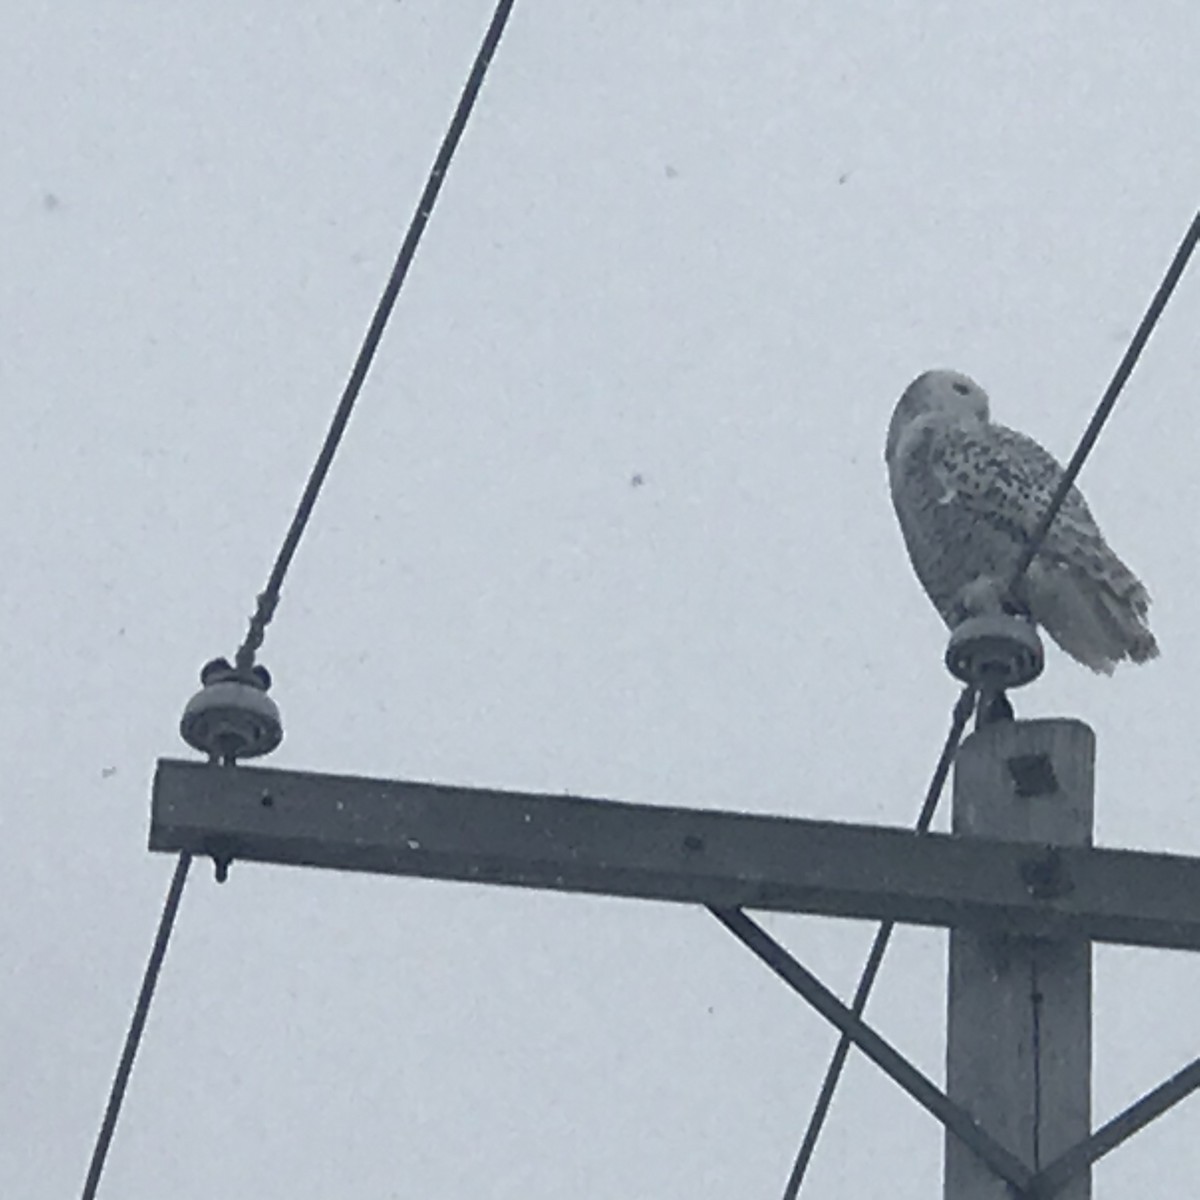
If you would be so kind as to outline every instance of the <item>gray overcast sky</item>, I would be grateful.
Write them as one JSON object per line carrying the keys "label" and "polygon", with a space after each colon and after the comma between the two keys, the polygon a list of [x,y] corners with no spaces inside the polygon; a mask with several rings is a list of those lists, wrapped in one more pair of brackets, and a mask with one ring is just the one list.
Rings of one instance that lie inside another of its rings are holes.
{"label": "gray overcast sky", "polygon": [[[992,392],[995,414],[1067,456],[1197,203],[1200,13],[1189,3],[539,3],[521,0],[265,644],[288,734],[272,765],[904,824],[914,816],[957,690],[940,665],[945,633],[907,566],[886,493],[881,444],[892,403],[913,374],[936,364],[968,370]],[[491,9],[486,2],[112,4],[5,5],[0,79],[2,488],[5,869],[0,876],[0,1196],[39,1200],[77,1194],[172,864],[144,850],[153,760],[185,754],[175,728],[202,661],[234,649],[290,514]],[[196,864],[109,1165],[103,1197],[686,1199],[778,1196],[834,1037],[705,914],[680,908],[236,865],[224,889]],[[1197,854],[1195,725],[1200,277],[1186,280],[1081,481],[1112,542],[1150,585],[1162,660],[1100,680],[1051,649],[1045,677],[1017,700],[1022,715],[1077,715],[1097,729],[1099,840]],[[1096,1117],[1102,1120],[1198,1052],[1200,966],[1183,956],[1106,950],[1098,953]],[[938,1193],[941,1134],[891,1083],[857,1060],[850,1068],[812,1174],[813,1198],[923,1200]],[[944,938],[911,930],[898,937],[872,1008],[877,1024],[931,1074],[942,1077]],[[1115,1154],[1097,1174],[1097,1198],[1192,1196],[1200,1159],[1195,1100]],[[850,988],[871,930],[859,924],[769,917],[767,926],[839,989]]]}

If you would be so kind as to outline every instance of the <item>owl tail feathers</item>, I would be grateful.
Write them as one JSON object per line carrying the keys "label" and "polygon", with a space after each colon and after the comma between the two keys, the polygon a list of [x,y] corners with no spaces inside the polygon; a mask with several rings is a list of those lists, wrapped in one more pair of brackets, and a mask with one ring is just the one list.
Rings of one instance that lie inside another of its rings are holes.
{"label": "owl tail feathers", "polygon": [[1099,673],[1111,674],[1119,661],[1145,662],[1159,655],[1159,647],[1145,620],[1149,600],[1139,583],[1120,596],[1104,582],[1062,564],[1044,564],[1035,560],[1025,581],[1025,591],[1031,614],[1061,648],[1080,663]]}

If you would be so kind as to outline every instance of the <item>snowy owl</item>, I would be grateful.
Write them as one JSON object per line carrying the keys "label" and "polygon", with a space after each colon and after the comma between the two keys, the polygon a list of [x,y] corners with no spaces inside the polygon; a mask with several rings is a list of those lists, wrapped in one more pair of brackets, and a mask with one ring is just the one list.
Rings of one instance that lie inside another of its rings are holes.
{"label": "snowy owl", "polygon": [[888,429],[885,454],[893,502],[915,573],[942,617],[952,627],[968,616],[1012,605],[1030,615],[1066,653],[1096,672],[1111,673],[1118,660],[1146,661],[1158,655],[1158,646],[1145,621],[1150,599],[1144,586],[1107,545],[1079,490],[1072,488],[1013,597],[1003,595],[1004,585],[1064,471],[1054,457],[1030,437],[990,421],[988,395],[971,378],[951,370],[931,370],[912,381],[896,405]]}

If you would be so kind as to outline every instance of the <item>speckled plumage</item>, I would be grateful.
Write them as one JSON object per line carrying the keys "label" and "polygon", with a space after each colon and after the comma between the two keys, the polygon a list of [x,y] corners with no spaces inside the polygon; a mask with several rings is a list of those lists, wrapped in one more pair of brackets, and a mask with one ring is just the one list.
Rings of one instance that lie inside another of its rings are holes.
{"label": "speckled plumage", "polygon": [[953,371],[934,370],[921,375],[909,385],[893,411],[885,452],[893,501],[914,570],[940,614],[951,627],[970,614],[996,609],[1009,598],[1025,610],[1074,659],[1096,671],[1110,673],[1119,660],[1142,662],[1158,655],[1158,647],[1145,621],[1150,599],[1143,585],[1107,545],[1079,490],[1072,488],[1014,597],[1004,597],[1002,588],[1063,473],[1060,464],[1032,438],[990,421],[987,394],[971,378]]}

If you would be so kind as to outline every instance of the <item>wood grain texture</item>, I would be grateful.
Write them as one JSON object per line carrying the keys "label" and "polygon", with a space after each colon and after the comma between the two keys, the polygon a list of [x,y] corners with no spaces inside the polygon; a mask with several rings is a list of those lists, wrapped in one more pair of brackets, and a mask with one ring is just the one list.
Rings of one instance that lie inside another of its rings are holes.
{"label": "wood grain texture", "polygon": [[[1014,932],[958,929],[951,932],[948,992],[947,1094],[965,1107],[997,1141],[1036,1172],[1090,1134],[1091,1056],[1091,945],[1085,938],[1029,938]],[[955,835],[964,839],[998,838],[1044,844],[1089,846],[1092,837],[1094,736],[1089,728],[1073,720],[996,723],[974,734],[961,747],[955,769],[953,824]],[[956,1138],[946,1138],[945,1200],[1012,1200],[1008,1185]],[[1031,890],[1052,893],[1069,884],[1052,854],[1026,880]],[[1090,1200],[1090,1172],[1083,1172],[1058,1193],[1065,1200]]]}

